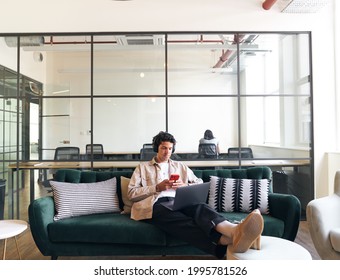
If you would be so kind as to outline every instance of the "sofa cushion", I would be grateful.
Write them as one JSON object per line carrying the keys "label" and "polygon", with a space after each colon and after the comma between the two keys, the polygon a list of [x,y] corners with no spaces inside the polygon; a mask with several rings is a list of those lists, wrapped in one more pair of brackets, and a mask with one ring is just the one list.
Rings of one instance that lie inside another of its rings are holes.
{"label": "sofa cushion", "polygon": [[[284,222],[281,220],[270,215],[263,214],[262,216],[264,220],[264,228],[262,234],[264,236],[272,236],[282,238],[284,234],[285,226]],[[238,223],[245,219],[248,214],[249,213],[233,212],[222,212],[224,213],[219,213],[223,216],[229,221],[233,223]]]}
{"label": "sofa cushion", "polygon": [[78,183],[92,183],[101,181],[105,181],[111,178],[116,177],[117,181],[117,194],[118,196],[120,209],[123,210],[124,204],[122,199],[120,183],[120,177],[123,176],[127,178],[131,177],[134,171],[125,171],[121,170],[117,171],[92,171],[88,170],[82,171],[83,170],[63,169],[58,169],[55,175],[55,181],[63,182]]}
{"label": "sofa cushion", "polygon": [[117,213],[107,213],[105,214],[100,214],[83,216],[66,219],[51,223],[48,226],[49,237],[52,242],[80,242],[103,243],[132,244],[137,244],[162,246],[166,245],[166,240],[164,232],[152,225],[142,221],[131,220],[128,215]]}
{"label": "sofa cushion", "polygon": [[248,213],[255,209],[259,209],[262,214],[269,214],[268,197],[270,180],[266,179],[243,179],[223,178],[214,176],[210,176],[210,186],[208,204],[214,209],[219,212],[246,212]]}
{"label": "sofa cushion", "polygon": [[[49,237],[52,242],[80,242],[103,243],[132,244],[160,246],[180,246],[187,243],[179,239],[165,235],[163,231],[152,225],[142,221],[131,220],[128,215],[112,213],[100,214],[76,217],[51,223],[48,226]],[[269,236],[282,237],[284,230],[284,222],[269,215],[263,215],[265,225],[262,235]],[[231,222],[240,221],[246,217],[247,213],[220,213]]]}
{"label": "sofa cushion", "polygon": [[111,178],[111,179],[104,181],[93,183],[70,183],[51,181],[50,183],[52,188],[55,204],[56,213],[54,217],[55,221],[66,218],[97,213],[118,212],[120,211],[116,189],[116,178]]}
{"label": "sofa cushion", "polygon": [[[261,166],[263,167],[253,167],[241,169],[221,169],[193,170],[194,174],[198,177],[203,179],[204,182],[209,182],[211,176],[215,176],[223,178],[247,179],[267,179],[271,180],[272,178],[272,173],[270,168],[265,166]],[[269,187],[270,187],[269,191],[272,192],[272,182]]]}
{"label": "sofa cushion", "polygon": [[335,251],[340,252],[340,228],[335,228],[330,231],[330,238],[332,246]]}
{"label": "sofa cushion", "polygon": [[[281,220],[277,218],[273,217],[269,215],[263,215],[264,223],[264,228],[262,234],[264,236],[272,236],[280,238],[282,238],[282,237],[284,233],[284,222]],[[244,219],[245,219],[248,214],[248,213],[225,212],[223,213],[219,213],[229,221],[233,223],[239,223]],[[167,238],[167,242],[168,246],[181,246],[185,244],[186,244],[186,242],[174,237],[168,236]]]}
{"label": "sofa cushion", "polygon": [[130,179],[123,176],[120,177],[121,183],[121,187],[122,199],[124,204],[123,209],[123,213],[127,214],[131,213],[131,208],[133,203],[132,201],[128,199],[127,192],[128,194],[128,188],[130,181]]}

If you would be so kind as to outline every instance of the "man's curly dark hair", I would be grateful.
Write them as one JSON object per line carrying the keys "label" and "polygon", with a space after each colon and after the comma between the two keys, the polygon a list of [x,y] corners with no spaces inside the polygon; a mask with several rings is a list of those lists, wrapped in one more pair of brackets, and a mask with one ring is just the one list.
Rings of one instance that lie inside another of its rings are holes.
{"label": "man's curly dark hair", "polygon": [[155,136],[154,135],[152,142],[153,146],[153,150],[156,152],[158,152],[158,148],[161,143],[164,142],[168,142],[173,143],[173,147],[172,152],[176,151],[175,150],[176,141],[173,135],[167,132],[161,131]]}

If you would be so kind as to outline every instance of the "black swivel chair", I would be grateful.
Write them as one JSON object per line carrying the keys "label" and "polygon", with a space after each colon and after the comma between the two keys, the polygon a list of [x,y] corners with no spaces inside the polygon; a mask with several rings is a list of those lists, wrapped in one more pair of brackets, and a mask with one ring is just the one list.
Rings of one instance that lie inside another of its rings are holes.
{"label": "black swivel chair", "polygon": [[149,149],[153,149],[153,144],[151,143],[147,143],[143,144],[143,146],[144,150],[145,148]]}
{"label": "black swivel chair", "polygon": [[154,148],[142,148],[140,151],[140,160],[143,161],[148,161],[152,159],[157,153],[152,149]]}
{"label": "black swivel chair", "polygon": [[199,146],[198,150],[199,158],[218,158],[217,147],[215,144],[211,143],[200,143]]}
{"label": "black swivel chair", "polygon": [[151,143],[145,143],[140,151],[140,160],[145,161],[151,160],[157,153],[155,152],[153,148],[153,144]]}
{"label": "black swivel chair", "polygon": [[232,148],[228,148],[228,158],[232,158],[236,159],[240,158],[244,159],[249,158],[253,158],[253,153],[251,148],[247,147],[230,147]]}
{"label": "black swivel chair", "polygon": [[[54,156],[54,160],[59,161],[79,160],[80,158],[80,151],[79,147],[57,147],[55,150]],[[51,173],[53,178],[51,179],[47,179],[43,181],[42,182],[43,186],[49,188],[50,186],[50,181],[53,180],[55,174],[55,170],[53,169],[49,171]],[[45,174],[45,179],[47,176],[47,174]]]}
{"label": "black swivel chair", "polygon": [[58,147],[55,149],[54,160],[57,160],[66,161],[71,160],[79,160],[80,158],[80,151],[79,147]]}
{"label": "black swivel chair", "polygon": [[104,154],[103,145],[101,144],[87,144],[86,147],[86,157],[87,159],[91,159],[91,155],[93,155],[93,160],[103,160],[104,158]]}
{"label": "black swivel chair", "polygon": [[158,153],[154,152],[153,148],[142,148],[140,151],[140,160],[145,161],[151,160],[151,159]]}

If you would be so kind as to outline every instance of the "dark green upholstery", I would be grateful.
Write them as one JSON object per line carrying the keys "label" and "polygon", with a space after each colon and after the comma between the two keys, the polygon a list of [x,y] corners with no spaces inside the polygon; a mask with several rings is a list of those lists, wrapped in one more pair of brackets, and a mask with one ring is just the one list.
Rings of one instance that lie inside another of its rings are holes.
{"label": "dark green upholstery", "polygon": [[[37,246],[43,255],[55,258],[59,256],[93,256],[116,255],[197,255],[205,253],[196,248],[188,245],[184,242],[166,234],[154,226],[144,222],[131,220],[128,215],[116,213],[90,215],[65,219],[54,222],[53,218],[55,210],[53,197],[49,196],[37,199],[29,205],[29,220],[32,234]],[[264,228],[263,235],[279,237],[293,241],[296,236],[300,219],[300,201],[294,196],[274,193],[271,191],[269,195],[269,205],[270,215],[264,215]],[[131,177],[133,171],[85,171],[66,169],[59,169],[55,175],[55,180],[63,182],[84,183],[103,181],[113,177],[117,177],[117,192],[122,210],[123,202],[121,197],[120,176]],[[209,181],[212,175],[221,177],[232,178],[271,179],[272,174],[270,168],[266,167],[252,167],[254,168],[240,169],[195,170],[194,173],[205,181]],[[222,213],[229,221],[239,221],[246,217],[247,213]]]}
{"label": "dark green upholstery", "polygon": [[[128,215],[116,213],[114,214],[100,214],[61,220],[48,225],[48,229],[50,240],[53,242],[88,242],[89,240],[94,243],[113,243],[124,244],[159,245],[166,246],[166,239],[161,230],[147,223],[131,220]],[[138,226],[138,231],[136,231],[136,226]]]}

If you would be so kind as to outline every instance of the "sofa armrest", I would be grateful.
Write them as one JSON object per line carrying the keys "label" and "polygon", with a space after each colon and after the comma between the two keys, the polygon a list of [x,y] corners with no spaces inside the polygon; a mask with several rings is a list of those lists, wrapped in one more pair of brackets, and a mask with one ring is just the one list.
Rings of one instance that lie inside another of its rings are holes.
{"label": "sofa armrest", "polygon": [[340,212],[340,198],[337,194],[332,194],[332,195],[312,200],[307,205],[306,211],[308,224],[312,240],[317,251],[321,258],[330,260],[335,259],[340,259],[340,253],[335,251],[332,246],[330,238],[330,234],[331,230],[340,227],[340,219],[338,215]]}
{"label": "sofa armrest", "polygon": [[298,231],[300,221],[301,211],[301,205],[299,200],[294,195],[286,194],[274,193],[270,193],[268,197],[269,203],[269,207],[270,215],[283,221],[284,221],[284,232],[282,238],[292,241],[294,241]]}
{"label": "sofa armrest", "polygon": [[54,202],[53,198],[48,196],[49,197],[44,197],[34,200],[29,206],[28,212],[29,214],[29,220],[31,232],[36,244],[40,251],[44,255],[50,255],[49,252],[50,243],[48,233],[48,224],[52,223],[55,211],[54,206]]}

